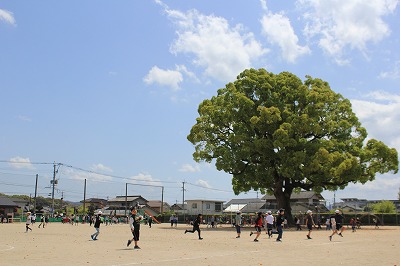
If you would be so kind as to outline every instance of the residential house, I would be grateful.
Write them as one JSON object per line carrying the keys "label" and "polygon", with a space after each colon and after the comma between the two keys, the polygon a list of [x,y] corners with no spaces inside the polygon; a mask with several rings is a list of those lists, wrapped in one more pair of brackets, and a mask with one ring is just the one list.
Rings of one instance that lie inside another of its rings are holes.
{"label": "residential house", "polygon": [[80,203],[85,204],[85,207],[86,209],[90,207],[88,206],[93,206],[95,210],[96,209],[101,209],[105,207],[108,203],[106,199],[96,198],[91,198],[84,200],[80,201]]}
{"label": "residential house", "polygon": [[223,205],[224,201],[214,200],[198,199],[194,199],[192,200],[186,200],[187,204],[187,208],[185,212],[185,214],[190,215],[196,215],[202,213],[204,216],[209,215],[219,215],[223,213]]}
{"label": "residential house", "polygon": [[[292,193],[290,201],[292,210],[292,214],[299,212],[304,213],[309,209],[314,211],[316,209],[321,212],[328,211],[325,205],[325,200],[321,194],[310,191],[303,191],[299,192]],[[277,201],[274,195],[266,195],[261,198],[266,202],[266,208],[270,210],[277,210]]]}
{"label": "residential house", "polygon": [[10,218],[13,219],[15,213],[19,207],[14,201],[9,198],[5,196],[0,196],[0,215],[1,223],[5,217],[8,221]]}
{"label": "residential house", "polygon": [[237,213],[235,212],[240,211],[243,213],[256,213],[260,211],[265,211],[265,209],[266,201],[258,198],[246,198],[244,199],[233,199],[229,201],[225,204],[224,213]]}
{"label": "residential house", "polygon": [[160,214],[165,212],[169,212],[171,207],[167,202],[163,202],[159,200],[148,200],[147,202],[147,206],[154,210],[157,214]]}
{"label": "residential house", "polygon": [[363,211],[366,206],[368,205],[368,201],[366,199],[350,198],[341,198],[342,202],[335,203],[333,207],[334,209],[339,208],[346,212],[359,212]]}
{"label": "residential house", "polygon": [[173,213],[178,214],[183,214],[184,210],[188,209],[187,208],[187,204],[180,204],[176,203],[172,205],[171,205],[170,209]]}

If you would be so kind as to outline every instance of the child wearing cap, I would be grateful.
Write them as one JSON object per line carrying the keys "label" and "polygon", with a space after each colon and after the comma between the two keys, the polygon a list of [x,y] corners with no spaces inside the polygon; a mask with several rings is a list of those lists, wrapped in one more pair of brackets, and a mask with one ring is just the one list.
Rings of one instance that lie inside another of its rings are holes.
{"label": "child wearing cap", "polygon": [[26,232],[28,232],[28,230],[32,231],[32,228],[31,230],[30,226],[32,222],[32,219],[31,212],[27,212],[26,227]]}
{"label": "child wearing cap", "polygon": [[99,211],[95,218],[94,227],[96,231],[95,233],[91,235],[92,240],[97,240],[97,238],[100,233],[100,224],[104,222],[102,221],[101,217],[102,213],[103,212]]}
{"label": "child wearing cap", "polygon": [[307,239],[312,239],[310,235],[311,235],[312,229],[314,225],[315,227],[315,224],[313,220],[312,213],[312,211],[310,210],[307,211],[306,221],[306,225],[308,229]]}
{"label": "child wearing cap", "polygon": [[340,213],[340,211],[338,210],[336,210],[334,215],[330,217],[333,233],[329,236],[329,240],[331,241],[334,234],[336,234],[336,233],[342,237],[343,237],[342,232],[343,232],[345,228],[342,225],[344,218]]}
{"label": "child wearing cap", "polygon": [[235,238],[240,238],[241,231],[241,227],[242,219],[241,213],[242,212],[238,211],[235,217],[235,226],[237,234],[237,237]]}
{"label": "child wearing cap", "polygon": [[267,229],[268,238],[271,238],[272,237],[272,233],[274,221],[274,218],[271,211],[268,211],[266,217],[265,216],[266,231]]}
{"label": "child wearing cap", "polygon": [[131,211],[130,220],[129,220],[131,232],[132,232],[133,238],[127,242],[127,248],[133,241],[135,244],[134,249],[140,249],[140,246],[139,248],[138,244],[140,233],[140,223],[142,219],[142,216],[138,215],[137,210],[136,208],[132,208]]}

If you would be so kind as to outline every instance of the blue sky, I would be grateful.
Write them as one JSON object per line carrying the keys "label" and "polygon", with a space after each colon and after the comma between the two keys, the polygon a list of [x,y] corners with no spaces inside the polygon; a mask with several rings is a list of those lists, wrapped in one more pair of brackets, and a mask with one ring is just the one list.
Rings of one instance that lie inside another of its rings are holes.
{"label": "blue sky", "polygon": [[[58,168],[56,198],[63,193],[66,200],[76,201],[83,199],[83,180],[87,178],[87,197],[111,198],[125,193],[125,183],[129,182],[128,194],[141,194],[148,199],[161,199],[160,186],[164,186],[164,200],[173,203],[182,201],[182,181],[186,182],[185,199],[201,198],[223,200],[244,197],[256,197],[257,193],[253,191],[236,196],[232,193],[230,176],[215,169],[214,165],[195,163],[192,158],[193,147],[186,138],[197,117],[197,108],[200,102],[211,97],[246,68],[264,68],[273,73],[289,71],[304,79],[306,74],[328,81],[332,89],[352,101],[353,109],[371,137],[384,141],[387,145],[400,150],[400,85],[400,51],[399,0],[344,1],[320,0],[276,1],[248,0],[244,5],[242,1],[23,1],[0,0],[0,191],[9,194],[34,194],[35,174],[39,174],[39,195],[48,196],[54,162],[63,164]],[[400,186],[399,175],[385,174],[364,185],[350,184],[345,190],[336,192],[336,201],[344,197],[356,197],[368,199],[395,199]],[[333,202],[333,192],[323,192],[327,202]]]}

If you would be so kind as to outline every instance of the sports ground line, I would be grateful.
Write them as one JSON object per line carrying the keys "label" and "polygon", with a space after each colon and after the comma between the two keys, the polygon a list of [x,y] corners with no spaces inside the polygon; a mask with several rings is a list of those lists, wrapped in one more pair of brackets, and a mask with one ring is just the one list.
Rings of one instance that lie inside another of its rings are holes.
{"label": "sports ground line", "polygon": [[3,251],[8,251],[13,249],[16,247],[5,245],[3,245],[9,248],[1,249],[0,248],[0,252]]}
{"label": "sports ground line", "polygon": [[171,262],[186,261],[191,260],[195,260],[207,258],[212,258],[229,256],[236,255],[244,253],[258,253],[262,251],[247,251],[245,252],[233,252],[225,254],[221,254],[212,256],[204,256],[188,257],[184,258],[168,259],[154,261],[140,262],[135,262],[123,264],[114,264],[111,266],[125,266],[132,265],[145,264],[149,264]]}

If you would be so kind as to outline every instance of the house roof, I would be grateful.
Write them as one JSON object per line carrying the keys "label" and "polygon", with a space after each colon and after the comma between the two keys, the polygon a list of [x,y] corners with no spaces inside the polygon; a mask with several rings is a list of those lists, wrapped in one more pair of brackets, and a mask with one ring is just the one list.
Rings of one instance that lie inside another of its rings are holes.
{"label": "house roof", "polygon": [[[157,208],[161,207],[161,201],[159,200],[148,200],[147,203],[147,205],[151,207],[155,207]],[[168,206],[170,205],[166,202],[163,202],[163,206]]]}
{"label": "house roof", "polygon": [[[291,198],[292,199],[309,199],[315,196],[322,199],[324,198],[319,194],[315,192],[311,191],[300,191],[302,192],[292,193]],[[275,196],[273,195],[266,195],[261,198],[264,200],[276,200]]]}
{"label": "house roof", "polygon": [[4,196],[0,196],[0,206],[7,207],[18,207],[18,205],[9,198]]}
{"label": "house roof", "polygon": [[115,198],[109,200],[108,202],[123,202],[127,201],[130,202],[140,199],[144,200],[145,202],[149,202],[148,201],[139,195],[134,195],[136,196],[126,196],[128,197],[122,196],[118,196]]}
{"label": "house roof", "polygon": [[264,200],[257,198],[246,198],[242,199],[232,199],[225,204],[227,206],[231,205],[232,204],[240,204],[257,203],[265,203],[265,200]]}
{"label": "house roof", "polygon": [[[86,199],[85,202],[88,203],[103,203],[108,201],[106,199],[94,198],[88,198],[90,199]],[[83,203],[85,201],[83,200],[79,202]]]}
{"label": "house roof", "polygon": [[242,210],[242,208],[246,206],[246,204],[230,204],[230,205],[222,211],[225,213],[235,213]]}
{"label": "house roof", "polygon": [[216,200],[200,199],[192,199],[190,200],[184,200],[187,202],[194,202],[192,201],[200,202],[198,201],[205,202],[215,202],[222,203],[226,201]]}

